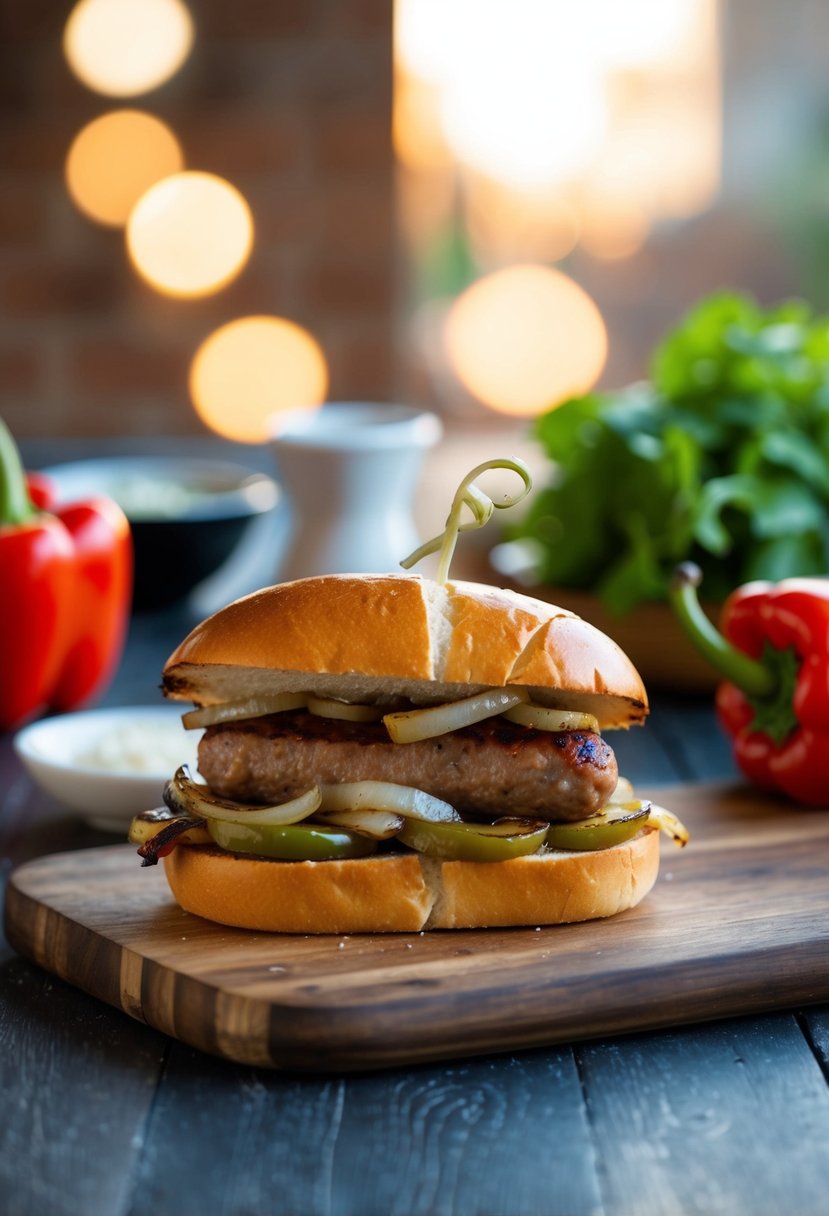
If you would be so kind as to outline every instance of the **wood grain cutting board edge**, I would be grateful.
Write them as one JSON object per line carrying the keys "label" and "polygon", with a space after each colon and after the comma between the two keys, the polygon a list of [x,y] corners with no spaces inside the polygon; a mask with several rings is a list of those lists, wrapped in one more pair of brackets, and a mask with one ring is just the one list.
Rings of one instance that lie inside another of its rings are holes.
{"label": "wood grain cutting board edge", "polygon": [[743,787],[685,786],[653,791],[654,799],[671,806],[692,827],[692,845],[681,853],[665,844],[658,886],[641,906],[610,920],[561,927],[346,937],[283,937],[222,928],[188,915],[173,903],[162,873],[137,868],[131,845],[40,858],[18,869],[8,881],[6,931],[13,948],[62,978],[191,1046],[246,1063],[300,1070],[345,1071],[465,1056],[666,1026],[829,999],[829,814],[786,807]]}

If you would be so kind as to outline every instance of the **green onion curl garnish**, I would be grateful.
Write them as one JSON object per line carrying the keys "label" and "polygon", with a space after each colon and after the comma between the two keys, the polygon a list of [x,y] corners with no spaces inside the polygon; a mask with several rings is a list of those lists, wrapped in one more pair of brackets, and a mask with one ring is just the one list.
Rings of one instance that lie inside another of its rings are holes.
{"label": "green onion curl garnish", "polygon": [[[440,555],[436,577],[437,583],[445,583],[449,575],[449,568],[460,533],[483,527],[492,516],[494,510],[513,507],[523,500],[532,488],[532,476],[526,464],[518,457],[492,459],[482,463],[471,470],[460,484],[455,494],[443,532],[420,546],[399,564],[405,569],[410,569],[424,558],[438,551]],[[474,483],[475,478],[485,472],[494,469],[506,469],[518,474],[523,483],[520,491],[512,495],[504,494],[501,500],[496,502]],[[465,507],[471,514],[472,518],[462,522],[462,513]]]}

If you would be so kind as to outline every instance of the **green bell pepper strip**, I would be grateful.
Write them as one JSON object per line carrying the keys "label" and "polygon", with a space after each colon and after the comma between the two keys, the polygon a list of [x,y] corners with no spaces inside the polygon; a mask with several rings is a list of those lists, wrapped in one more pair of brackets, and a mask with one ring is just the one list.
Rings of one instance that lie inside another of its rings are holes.
{"label": "green bell pepper strip", "polygon": [[335,829],[307,823],[280,826],[266,825],[248,825],[208,819],[206,823],[207,830],[215,843],[225,850],[288,861],[320,861],[364,857],[376,851],[377,845],[375,841],[346,829]]}
{"label": "green bell pepper strip", "polygon": [[540,824],[531,831],[523,832],[506,824],[466,823],[437,823],[408,819],[397,838],[404,844],[418,852],[448,860],[459,860],[479,862],[496,862],[537,852],[544,843],[547,832],[547,824]]}

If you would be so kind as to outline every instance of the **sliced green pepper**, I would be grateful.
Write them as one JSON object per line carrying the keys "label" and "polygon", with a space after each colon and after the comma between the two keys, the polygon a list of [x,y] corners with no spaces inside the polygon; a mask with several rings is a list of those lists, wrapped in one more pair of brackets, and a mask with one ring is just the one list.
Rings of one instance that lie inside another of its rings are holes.
{"label": "sliced green pepper", "polygon": [[445,859],[481,862],[496,862],[537,852],[545,841],[547,825],[536,822],[523,829],[514,823],[438,823],[407,819],[398,836],[400,841],[416,851]]}
{"label": "sliced green pepper", "polygon": [[290,825],[248,825],[208,819],[207,829],[215,843],[225,850],[286,860],[330,860],[362,857],[373,853],[377,846],[376,841],[348,830],[301,823]]}
{"label": "sliced green pepper", "polygon": [[643,803],[632,810],[624,807],[613,807],[583,821],[564,823],[551,823],[547,831],[546,842],[549,848],[578,851],[592,851],[611,847],[631,838],[638,833],[647,821],[650,810],[650,803]]}

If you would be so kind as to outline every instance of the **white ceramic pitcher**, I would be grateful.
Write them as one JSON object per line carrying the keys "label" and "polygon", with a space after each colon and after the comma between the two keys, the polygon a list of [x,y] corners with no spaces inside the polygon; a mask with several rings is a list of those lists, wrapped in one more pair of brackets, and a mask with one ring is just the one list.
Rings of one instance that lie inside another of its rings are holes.
{"label": "white ceramic pitcher", "polygon": [[278,479],[287,497],[291,513],[289,538],[277,572],[280,581],[316,574],[337,573],[379,573],[399,570],[399,562],[421,543],[414,524],[413,497],[425,452],[441,439],[442,427],[436,415],[398,404],[351,402],[328,403],[315,412],[301,411],[278,415],[276,432],[272,440]]}

